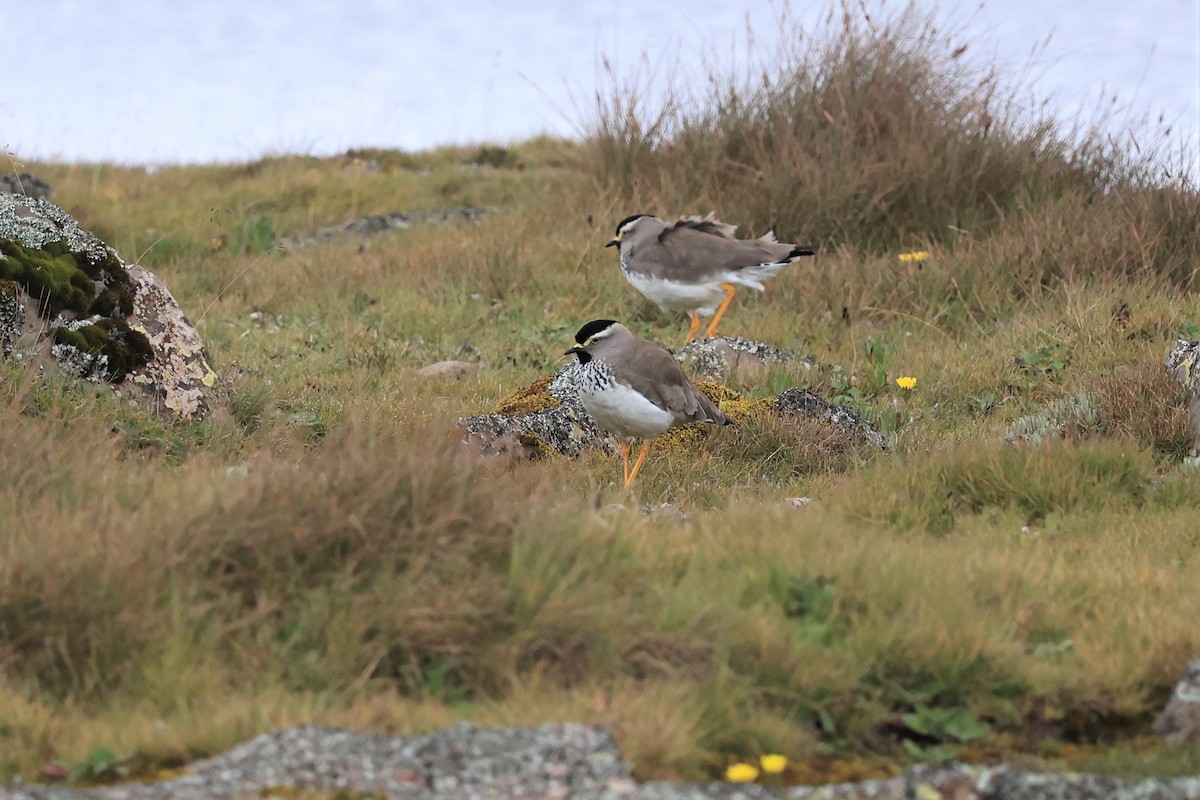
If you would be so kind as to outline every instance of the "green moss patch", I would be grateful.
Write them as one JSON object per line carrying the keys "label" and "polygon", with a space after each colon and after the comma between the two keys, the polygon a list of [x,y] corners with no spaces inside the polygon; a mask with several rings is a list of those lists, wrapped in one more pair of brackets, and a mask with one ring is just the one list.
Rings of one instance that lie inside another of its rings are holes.
{"label": "green moss patch", "polygon": [[538,379],[533,383],[517,391],[500,402],[493,413],[509,416],[517,416],[557,406],[558,402],[548,391],[550,385],[554,379],[555,375],[548,375]]}
{"label": "green moss patch", "polygon": [[[43,317],[51,318],[67,310],[80,315],[127,316],[133,312],[132,281],[122,264],[112,254],[99,258],[73,252],[65,241],[48,243],[40,249],[27,247],[13,240],[0,240],[0,278],[14,281],[38,303],[39,312]],[[97,282],[102,287],[97,292]]]}
{"label": "green moss patch", "polygon": [[100,372],[108,381],[121,382],[129,372],[153,359],[153,350],[146,336],[140,332],[132,329],[123,320],[101,319],[92,323],[60,326],[54,330],[53,337],[55,345],[73,348],[89,358],[86,365],[81,365],[84,372]]}

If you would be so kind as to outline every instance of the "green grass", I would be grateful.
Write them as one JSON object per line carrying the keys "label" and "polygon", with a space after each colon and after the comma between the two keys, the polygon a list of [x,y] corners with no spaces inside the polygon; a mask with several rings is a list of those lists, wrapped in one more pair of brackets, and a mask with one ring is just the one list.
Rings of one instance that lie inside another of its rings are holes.
{"label": "green grass", "polygon": [[[609,725],[639,777],[714,778],[732,759],[777,751],[793,758],[789,781],[879,776],[920,758],[959,757],[1140,775],[1194,771],[1195,751],[1149,740],[1149,724],[1199,645],[1197,474],[1178,467],[1192,443],[1182,389],[1161,371],[1168,344],[1200,322],[1193,286],[1200,199],[1185,182],[1165,180],[1153,149],[1118,159],[1100,141],[1006,114],[983,77],[960,74],[919,20],[901,17],[876,30],[827,30],[759,90],[717,75],[714,92],[671,107],[649,134],[628,93],[602,98],[585,141],[264,160],[246,165],[141,169],[103,165],[23,164],[56,188],[56,200],[125,256],[154,267],[203,334],[228,403],[205,422],[171,426],[103,390],[0,362],[0,450],[0,518],[0,781],[55,760],[95,771],[98,752],[149,772],[218,751],[268,728],[307,721],[404,734],[465,719],[492,725],[572,720]],[[739,389],[760,397],[796,384],[853,406],[889,435],[888,453],[848,447],[819,424],[754,421],[652,452],[631,497],[621,491],[617,461],[601,454],[523,464],[477,461],[458,446],[457,417],[481,412],[556,367],[582,321],[618,317],[647,338],[677,345],[686,320],[662,315],[624,283],[605,241],[626,212],[697,213],[711,209],[753,231],[775,220],[782,234],[822,242],[819,258],[779,274],[764,296],[738,296],[722,329],[815,357],[812,371],[774,371]],[[468,204],[497,209],[476,225],[432,226],[288,251],[273,243],[360,215]],[[1076,395],[1097,398],[1096,418],[1040,445],[1004,442],[1011,423]],[[418,368],[451,357],[483,365],[464,379],[419,378]],[[925,262],[897,261],[898,247],[930,250]],[[839,91],[845,102],[830,123],[820,111]]]}

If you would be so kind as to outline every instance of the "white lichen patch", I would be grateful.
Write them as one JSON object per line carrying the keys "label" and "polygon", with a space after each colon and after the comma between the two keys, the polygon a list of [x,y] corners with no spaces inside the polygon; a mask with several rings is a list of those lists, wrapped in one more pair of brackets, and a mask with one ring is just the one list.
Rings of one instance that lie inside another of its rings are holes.
{"label": "white lichen patch", "polygon": [[84,229],[64,210],[46,200],[17,195],[0,195],[4,201],[0,203],[0,239],[12,240],[26,247],[40,249],[53,242],[66,241],[72,252],[102,261],[116,253],[97,237]]}
{"label": "white lichen patch", "polygon": [[6,282],[0,282],[0,356],[8,357],[12,355],[14,346],[24,330],[26,305],[22,300],[23,296],[14,283]]}
{"label": "white lichen patch", "polygon": [[[70,344],[54,343],[49,350],[64,371],[76,377],[94,383],[101,383],[110,380],[109,358],[103,354],[95,354],[84,351]],[[62,327],[74,332],[94,325],[102,319],[98,314],[90,317],[62,322]]]}

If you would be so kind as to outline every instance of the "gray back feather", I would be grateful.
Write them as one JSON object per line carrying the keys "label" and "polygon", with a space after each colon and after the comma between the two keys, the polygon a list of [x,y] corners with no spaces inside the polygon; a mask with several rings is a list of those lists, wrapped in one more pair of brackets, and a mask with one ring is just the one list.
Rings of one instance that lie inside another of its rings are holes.
{"label": "gray back feather", "polygon": [[644,218],[621,240],[621,249],[631,270],[640,273],[654,272],[662,278],[687,282],[700,280],[725,271],[736,271],[765,264],[782,263],[792,260],[796,245],[777,242],[773,233],[751,240],[739,240],[732,236],[737,227],[714,220],[711,214],[706,218],[686,217],[672,224],[657,218]]}

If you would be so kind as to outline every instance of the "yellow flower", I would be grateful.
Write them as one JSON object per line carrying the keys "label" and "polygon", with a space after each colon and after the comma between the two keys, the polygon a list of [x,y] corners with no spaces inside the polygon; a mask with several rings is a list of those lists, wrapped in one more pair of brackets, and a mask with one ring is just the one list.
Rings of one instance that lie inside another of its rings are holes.
{"label": "yellow flower", "polygon": [[760,762],[763,772],[770,774],[779,774],[786,768],[787,762],[786,756],[778,754],[766,754],[760,757]]}
{"label": "yellow flower", "polygon": [[896,383],[902,390],[909,391],[915,388],[917,382],[917,378],[909,376],[896,377]]}
{"label": "yellow flower", "polygon": [[731,765],[726,769],[725,776],[726,780],[730,782],[752,782],[758,777],[759,771],[755,766],[745,763],[736,763]]}
{"label": "yellow flower", "polygon": [[903,262],[920,262],[928,259],[930,254],[926,251],[914,251],[912,252],[902,253],[898,255],[898,259]]}

